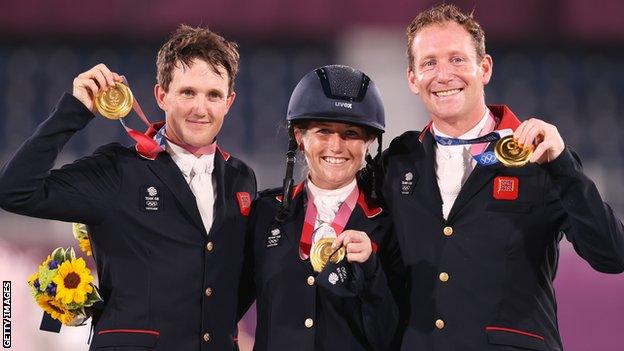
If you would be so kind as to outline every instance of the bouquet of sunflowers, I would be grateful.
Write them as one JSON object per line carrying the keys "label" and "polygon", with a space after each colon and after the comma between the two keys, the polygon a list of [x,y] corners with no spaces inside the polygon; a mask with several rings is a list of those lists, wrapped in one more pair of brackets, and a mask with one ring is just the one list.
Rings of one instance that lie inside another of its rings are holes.
{"label": "bouquet of sunflowers", "polygon": [[39,267],[38,271],[31,275],[28,281],[33,296],[39,306],[53,318],[59,320],[63,325],[76,326],[82,325],[91,315],[91,307],[97,302],[102,300],[96,288],[92,283],[93,277],[83,258],[77,258],[72,247],[66,249],[59,247],[53,251]]}

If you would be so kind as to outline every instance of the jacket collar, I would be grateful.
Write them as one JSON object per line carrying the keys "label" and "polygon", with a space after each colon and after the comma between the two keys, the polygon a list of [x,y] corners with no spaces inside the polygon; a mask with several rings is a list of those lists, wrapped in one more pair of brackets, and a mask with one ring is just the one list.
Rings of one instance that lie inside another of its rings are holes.
{"label": "jacket collar", "polygon": [[[357,201],[357,203],[367,217],[370,218],[376,217],[378,215],[384,210],[380,207],[366,195],[362,189],[362,187],[358,185],[359,187],[359,195]],[[305,182],[300,182],[294,187],[292,192],[291,199],[295,199],[302,194],[305,187]],[[283,202],[283,194],[280,194],[275,197],[278,202]]]}
{"label": "jacket collar", "polygon": [[[487,105],[487,107],[492,113],[498,122],[495,130],[507,129],[511,129],[513,132],[521,123],[520,121],[507,105]],[[419,136],[419,141],[423,142],[426,132],[431,134],[432,130],[433,121],[430,121],[423,129]]]}

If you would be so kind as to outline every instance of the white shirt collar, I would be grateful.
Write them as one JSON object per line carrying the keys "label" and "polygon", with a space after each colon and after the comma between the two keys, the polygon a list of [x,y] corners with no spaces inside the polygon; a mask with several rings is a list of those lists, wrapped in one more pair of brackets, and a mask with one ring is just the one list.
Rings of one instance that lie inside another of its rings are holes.
{"label": "white shirt collar", "polygon": [[167,152],[169,153],[173,160],[182,172],[187,182],[190,182],[190,176],[194,163],[199,159],[206,159],[208,164],[214,164],[214,154],[201,155],[201,157],[197,157],[191,153],[187,150],[167,140],[166,142],[167,146]]}
{"label": "white shirt collar", "polygon": [[325,189],[320,188],[312,183],[312,181],[308,179],[307,184],[308,190],[313,194],[314,198],[321,197],[334,197],[340,200],[341,202],[345,200],[355,187],[357,184],[355,177],[350,183],[340,188],[331,190]]}
{"label": "white shirt collar", "polygon": [[317,215],[315,228],[319,226],[321,223],[330,224],[332,223],[338,210],[339,210],[340,206],[348,197],[357,185],[356,179],[345,186],[337,189],[329,190],[320,188],[313,184],[311,180],[307,179],[307,185],[308,191],[311,193],[314,199],[314,204],[317,209]]}

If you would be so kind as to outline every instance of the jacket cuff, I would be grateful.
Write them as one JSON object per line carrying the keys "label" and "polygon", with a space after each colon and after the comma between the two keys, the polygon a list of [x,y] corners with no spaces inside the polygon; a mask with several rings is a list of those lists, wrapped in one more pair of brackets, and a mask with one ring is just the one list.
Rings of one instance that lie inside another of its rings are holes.
{"label": "jacket cuff", "polygon": [[67,116],[71,116],[78,121],[84,121],[86,125],[89,121],[95,117],[94,113],[89,110],[83,103],[71,94],[65,92],[58,101],[54,110],[54,112],[61,111],[66,112],[63,114]]}
{"label": "jacket cuff", "polygon": [[358,263],[362,269],[364,276],[365,279],[368,280],[372,278],[376,275],[379,266],[379,262],[377,256],[374,252],[372,252],[368,260],[363,263]]}
{"label": "jacket cuff", "polygon": [[559,156],[554,160],[550,162],[543,165],[543,166],[550,175],[554,177],[567,176],[574,173],[581,171],[582,167],[580,162],[575,156],[569,147],[566,146]]}

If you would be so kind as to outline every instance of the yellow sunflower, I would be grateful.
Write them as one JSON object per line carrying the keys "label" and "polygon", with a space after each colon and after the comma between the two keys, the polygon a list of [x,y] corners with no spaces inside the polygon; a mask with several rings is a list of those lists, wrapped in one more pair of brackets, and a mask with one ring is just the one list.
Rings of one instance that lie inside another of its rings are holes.
{"label": "yellow sunflower", "polygon": [[61,303],[56,301],[54,297],[50,296],[47,294],[40,294],[36,300],[39,306],[46,312],[52,316],[52,318],[56,319],[67,325],[69,323],[73,320],[74,316],[71,312],[64,308]]}
{"label": "yellow sunflower", "polygon": [[86,266],[86,262],[81,258],[70,260],[63,262],[58,269],[57,274],[52,281],[57,285],[56,290],[56,299],[62,301],[62,303],[67,304],[74,302],[78,304],[85,303],[87,294],[93,292],[93,287],[89,284],[94,280],[89,270]]}
{"label": "yellow sunflower", "polygon": [[87,237],[85,238],[79,239],[79,244],[80,248],[87,256],[91,256],[92,254],[92,252],[89,238]]}

